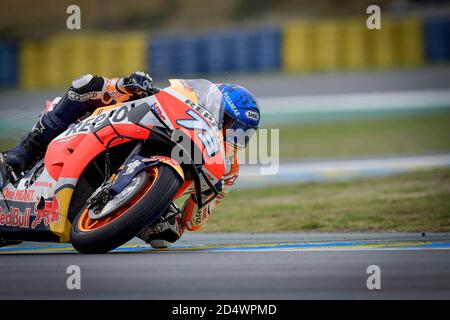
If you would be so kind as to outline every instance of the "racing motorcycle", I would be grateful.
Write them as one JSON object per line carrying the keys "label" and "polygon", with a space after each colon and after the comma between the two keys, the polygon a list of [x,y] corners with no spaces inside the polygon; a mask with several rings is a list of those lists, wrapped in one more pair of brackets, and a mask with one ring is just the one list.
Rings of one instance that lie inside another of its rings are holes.
{"label": "racing motorcycle", "polygon": [[[154,88],[148,97],[133,101],[99,108],[88,117],[73,124],[49,144],[43,158],[21,177],[13,181],[2,171],[0,183],[0,243],[8,245],[23,241],[57,242],[70,243],[81,253],[105,253],[129,241],[147,226],[171,218],[166,213],[179,214],[180,210],[173,202],[193,186],[199,208],[203,207],[220,192],[222,183],[221,178],[225,171],[223,137],[218,124],[222,123],[223,111],[220,106],[221,94],[212,83],[206,80],[185,80],[175,79],[170,81],[170,86],[163,89]],[[209,96],[208,105],[200,103],[198,97]]]}

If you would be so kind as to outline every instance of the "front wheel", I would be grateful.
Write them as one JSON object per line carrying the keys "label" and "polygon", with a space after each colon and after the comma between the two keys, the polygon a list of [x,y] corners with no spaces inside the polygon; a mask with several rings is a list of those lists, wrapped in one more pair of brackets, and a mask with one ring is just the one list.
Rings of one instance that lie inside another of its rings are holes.
{"label": "front wheel", "polygon": [[147,168],[145,177],[146,181],[135,194],[129,202],[104,218],[98,219],[91,219],[89,215],[89,206],[84,206],[77,215],[73,222],[71,233],[71,242],[75,249],[82,253],[105,253],[125,243],[130,240],[139,233],[142,229],[156,221],[167,209],[181,184],[180,178],[173,169],[161,163],[160,165]]}

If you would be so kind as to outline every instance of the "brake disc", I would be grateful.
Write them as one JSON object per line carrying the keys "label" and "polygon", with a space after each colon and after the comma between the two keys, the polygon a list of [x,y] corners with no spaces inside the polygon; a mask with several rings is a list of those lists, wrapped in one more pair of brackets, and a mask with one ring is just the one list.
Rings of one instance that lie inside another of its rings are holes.
{"label": "brake disc", "polygon": [[104,218],[110,215],[119,209],[121,209],[139,193],[145,185],[148,179],[146,171],[142,171],[142,172],[135,176],[131,181],[124,189],[124,190],[109,201],[107,203],[101,211],[101,212],[97,214],[93,210],[89,210],[89,218],[96,220]]}

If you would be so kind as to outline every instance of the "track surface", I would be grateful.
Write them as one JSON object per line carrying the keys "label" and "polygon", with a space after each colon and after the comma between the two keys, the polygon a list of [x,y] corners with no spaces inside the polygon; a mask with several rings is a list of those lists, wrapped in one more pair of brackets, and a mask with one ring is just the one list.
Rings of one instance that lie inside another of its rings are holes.
{"label": "track surface", "polygon": [[[339,234],[317,233],[249,234],[188,234],[173,248],[161,251],[153,250],[138,240],[134,240],[113,253],[105,255],[77,255],[70,246],[64,245],[25,243],[15,247],[0,248],[0,299],[35,299],[39,298],[60,299],[330,299],[407,299],[416,298],[450,299],[450,234],[383,234],[371,233]],[[69,265],[78,265],[81,269],[81,290],[67,290],[66,285],[67,277],[66,270]],[[378,265],[381,269],[381,290],[367,290],[366,283],[368,275],[366,271],[369,265]]]}

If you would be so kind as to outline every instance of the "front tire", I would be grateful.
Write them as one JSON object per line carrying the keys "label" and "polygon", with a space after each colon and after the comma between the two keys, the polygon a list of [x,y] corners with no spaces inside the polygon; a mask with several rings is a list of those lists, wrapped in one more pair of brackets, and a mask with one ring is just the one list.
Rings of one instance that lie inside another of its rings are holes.
{"label": "front tire", "polygon": [[127,242],[137,235],[142,229],[156,221],[168,208],[181,184],[181,180],[172,168],[161,163],[160,165],[147,168],[147,182],[139,193],[131,200],[127,206],[118,209],[113,214],[98,220],[89,219],[89,210],[88,206],[84,206],[77,215],[73,222],[71,233],[71,242],[74,248],[81,253],[105,253]]}

